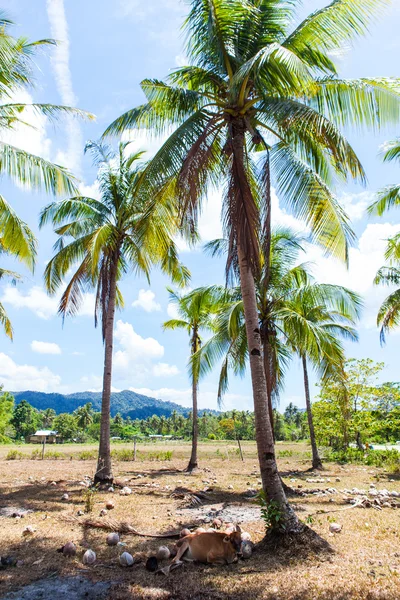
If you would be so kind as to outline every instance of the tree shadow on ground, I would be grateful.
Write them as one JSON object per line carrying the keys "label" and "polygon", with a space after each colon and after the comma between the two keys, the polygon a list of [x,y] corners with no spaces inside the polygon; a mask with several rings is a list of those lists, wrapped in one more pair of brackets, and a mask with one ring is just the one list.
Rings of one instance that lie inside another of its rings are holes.
{"label": "tree shadow on ground", "polygon": [[68,506],[68,501],[62,501],[63,494],[68,493],[69,501],[73,501],[75,505],[83,502],[82,493],[82,487],[77,487],[77,482],[70,482],[62,481],[53,487],[50,482],[23,484],[18,486],[14,485],[6,487],[0,487],[0,508],[9,507],[15,507],[17,513],[19,509],[37,512],[59,512]]}
{"label": "tree shadow on ground", "polygon": [[[195,564],[187,564],[182,568],[172,572],[170,576],[155,575],[146,571],[144,561],[129,569],[122,569],[118,563],[118,550],[108,548],[88,531],[83,530],[76,558],[67,558],[49,546],[49,540],[35,536],[22,544],[14,544],[5,549],[6,555],[11,555],[24,562],[21,567],[11,567],[1,573],[6,576],[0,584],[0,597],[13,590],[22,588],[33,581],[41,581],[49,576],[55,585],[48,584],[46,598],[57,598],[60,582],[59,577],[84,577],[93,582],[113,582],[108,598],[114,600],[132,599],[167,598],[178,600],[197,599],[224,599],[233,598],[240,600],[277,598],[269,595],[266,589],[269,576],[279,573],[281,578],[298,563],[305,563],[310,560],[331,561],[333,552],[328,543],[323,540],[317,542],[309,537],[297,540],[291,539],[285,544],[275,544],[262,543],[258,545],[251,559],[227,566]],[[98,559],[93,567],[85,567],[81,561],[83,553],[89,544],[96,552]],[[150,548],[160,544],[160,540],[136,539],[135,550],[148,552]],[[72,596],[72,600],[83,600],[87,595]],[[303,595],[295,599],[308,600],[309,596]],[[259,578],[257,583],[250,580],[254,577]]]}

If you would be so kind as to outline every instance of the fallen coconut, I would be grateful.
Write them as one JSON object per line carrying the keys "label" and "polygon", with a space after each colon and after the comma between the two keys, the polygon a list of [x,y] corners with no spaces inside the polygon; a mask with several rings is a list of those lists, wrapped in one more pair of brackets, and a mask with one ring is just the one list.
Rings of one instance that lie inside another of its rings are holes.
{"label": "fallen coconut", "polygon": [[331,533],[340,533],[342,530],[342,525],[341,525],[337,523],[331,523],[329,529]]}
{"label": "fallen coconut", "polygon": [[96,554],[93,550],[89,549],[84,553],[82,560],[85,565],[92,565],[95,563],[96,559]]}
{"label": "fallen coconut", "polygon": [[67,542],[62,548],[62,552],[64,556],[71,557],[75,556],[76,554],[76,547],[74,543],[72,542]]}
{"label": "fallen coconut", "polygon": [[108,535],[106,541],[108,546],[116,546],[120,541],[120,537],[118,533],[114,532]]}
{"label": "fallen coconut", "polygon": [[120,495],[131,495],[132,493],[132,489],[126,486],[125,487],[124,486],[120,492]]}
{"label": "fallen coconut", "polygon": [[185,528],[181,530],[180,535],[181,538],[186,537],[186,536],[191,534],[190,530],[186,528]]}
{"label": "fallen coconut", "polygon": [[103,516],[107,515],[108,512],[107,509],[104,508],[100,510],[99,516]]}
{"label": "fallen coconut", "polygon": [[122,567],[129,567],[133,565],[134,563],[134,559],[132,555],[127,552],[123,552],[120,556],[119,558],[119,562]]}
{"label": "fallen coconut", "polygon": [[157,551],[156,554],[156,556],[157,560],[161,560],[160,561],[169,559],[170,557],[170,551],[168,547],[164,546],[160,546]]}
{"label": "fallen coconut", "polygon": [[69,497],[68,493],[64,493],[61,499],[61,500],[66,501],[70,500],[69,499]]}
{"label": "fallen coconut", "polygon": [[222,521],[220,519],[216,518],[215,518],[212,523],[213,525],[216,529],[220,529],[222,526]]}
{"label": "fallen coconut", "polygon": [[77,516],[83,516],[85,514],[83,510],[78,510],[77,512]]}
{"label": "fallen coconut", "polygon": [[107,510],[111,510],[114,509],[115,506],[114,502],[110,501],[108,501],[107,500],[106,505]]}
{"label": "fallen coconut", "polygon": [[113,493],[115,491],[113,486],[111,486],[108,488],[108,492]]}
{"label": "fallen coconut", "polygon": [[251,557],[253,549],[253,544],[248,540],[244,540],[246,541],[242,541],[241,548],[241,552],[242,558],[247,559]]}

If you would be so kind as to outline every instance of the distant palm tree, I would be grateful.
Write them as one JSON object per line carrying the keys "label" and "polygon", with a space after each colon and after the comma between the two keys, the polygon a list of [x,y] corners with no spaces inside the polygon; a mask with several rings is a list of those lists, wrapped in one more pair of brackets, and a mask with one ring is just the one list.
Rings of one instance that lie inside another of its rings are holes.
{"label": "distant palm tree", "polygon": [[[271,176],[275,178],[278,195],[310,226],[313,238],[338,257],[347,260],[349,243],[354,237],[346,215],[330,189],[336,180],[365,179],[364,171],[352,148],[338,128],[345,126],[367,127],[399,122],[399,89],[391,80],[379,78],[352,80],[339,79],[333,53],[363,33],[388,0],[335,0],[328,6],[316,11],[296,26],[297,2],[284,0],[191,0],[189,14],[185,23],[188,41],[187,52],[191,64],[173,71],[166,82],[147,79],[141,83],[148,102],[128,111],[113,122],[104,133],[119,135],[126,130],[141,127],[163,134],[173,127],[173,132],[157,153],[144,176],[147,185],[155,190],[166,177],[176,180],[176,192],[183,223],[194,229],[209,186],[219,185],[225,190],[223,216],[229,244],[228,263],[234,261],[239,267],[253,390],[258,455],[263,486],[268,500],[277,503],[283,516],[276,528],[298,531],[300,524],[286,499],[278,472],[269,412],[254,280],[260,268],[259,235],[261,220],[266,233],[267,253],[271,229]],[[261,167],[261,185],[256,185],[259,174],[254,166],[253,150],[264,152]]]}
{"label": "distant palm tree", "polygon": [[100,439],[98,463],[95,482],[108,483],[112,481],[110,445],[110,407],[114,320],[116,308],[123,308],[124,302],[118,283],[130,271],[149,277],[151,267],[158,264],[179,286],[188,283],[189,273],[179,262],[173,238],[177,228],[176,219],[159,205],[154,206],[154,196],[149,197],[141,185],[144,165],[140,163],[141,153],[129,155],[128,144],[121,143],[117,154],[105,145],[89,142],[85,148],[93,154],[95,164],[98,168],[98,180],[101,196],[99,200],[81,196],[77,196],[51,204],[43,209],[40,220],[40,227],[51,221],[59,238],[55,245],[56,254],[48,263],[45,270],[45,282],[49,293],[54,294],[64,283],[64,279],[72,268],[78,265],[63,293],[58,310],[63,317],[76,314],[79,310],[85,290],[96,289],[95,326],[101,317],[102,333],[105,348]]}
{"label": "distant palm tree", "polygon": [[[170,301],[176,306],[179,318],[166,321],[163,325],[164,329],[174,330],[177,329],[182,329],[186,330],[189,336],[191,356],[197,353],[201,347],[202,342],[201,335],[202,331],[212,331],[213,325],[213,316],[219,308],[219,297],[221,290],[216,287],[211,287],[206,289],[205,288],[191,292],[185,295],[180,295],[169,288],[170,297]],[[191,472],[198,467],[197,447],[198,443],[198,397],[199,371],[196,364],[189,362],[189,367],[192,386],[192,449],[187,471]]]}
{"label": "distant palm tree", "polygon": [[322,379],[327,378],[340,367],[344,360],[344,351],[339,338],[357,340],[358,336],[353,326],[358,319],[362,302],[358,295],[341,286],[334,285],[313,283],[294,290],[276,316],[281,323],[287,345],[301,358],[303,371],[307,414],[312,452],[312,465],[314,469],[322,469],[322,463],[317,446],[312,414],[309,381],[307,365],[307,359],[319,373]]}
{"label": "distant palm tree", "polygon": [[88,402],[83,406],[79,407],[74,411],[77,421],[78,427],[84,431],[92,424],[93,420],[93,416],[92,403]]}
{"label": "distant palm tree", "polygon": [[[12,23],[1,10],[0,20],[0,139],[0,175],[6,175],[16,182],[29,188],[42,190],[54,195],[77,193],[77,182],[66,169],[12,145],[8,141],[16,127],[23,126],[29,127],[25,120],[27,110],[50,118],[54,118],[63,114],[72,114],[92,118],[91,114],[69,107],[35,103],[29,104],[17,103],[13,99],[16,93],[33,85],[33,55],[38,48],[56,43],[52,40],[41,40],[31,43],[25,38],[15,38],[8,33]],[[35,236],[26,223],[21,220],[4,197],[0,194],[0,254],[13,256],[32,271],[35,263],[37,247]],[[0,304],[0,323],[9,339],[13,339],[13,329],[3,305]],[[20,279],[19,274],[0,268],[0,278],[9,278],[13,281]]]}
{"label": "distant palm tree", "polygon": [[56,417],[56,413],[54,409],[50,408],[47,408],[41,412],[42,421],[44,427],[51,427],[54,419]]}

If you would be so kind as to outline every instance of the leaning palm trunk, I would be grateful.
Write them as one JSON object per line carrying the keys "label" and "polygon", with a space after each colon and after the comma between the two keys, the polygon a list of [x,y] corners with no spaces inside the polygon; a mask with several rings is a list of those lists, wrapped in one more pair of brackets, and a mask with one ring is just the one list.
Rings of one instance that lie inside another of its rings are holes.
{"label": "leaning palm trunk", "polygon": [[115,311],[116,305],[116,277],[117,263],[113,263],[110,275],[109,302],[108,302],[104,336],[105,352],[104,365],[102,398],[101,421],[99,452],[97,468],[95,476],[95,483],[106,484],[112,483],[113,479],[111,461],[110,438],[110,407],[111,393],[112,371],[113,340]]}
{"label": "leaning palm trunk", "polygon": [[192,447],[190,460],[187,469],[188,472],[192,472],[193,470],[197,469],[198,465],[197,458],[198,434],[198,404],[197,397],[198,389],[197,378],[193,376],[192,387],[192,417],[193,421],[192,426]]}
{"label": "leaning palm trunk", "polygon": [[245,318],[253,392],[256,436],[258,455],[263,488],[268,502],[274,502],[278,507],[281,514],[280,525],[287,532],[299,529],[299,522],[294,512],[287,501],[277,466],[274,448],[274,443],[268,407],[267,387],[261,350],[261,343],[259,327],[254,278],[245,256],[239,246],[238,252],[241,286]]}
{"label": "leaning palm trunk", "polygon": [[313,421],[311,405],[309,385],[309,381],[307,367],[307,361],[305,356],[303,354],[302,358],[304,381],[306,404],[307,415],[310,435],[310,439],[312,451],[312,465],[314,469],[322,469],[322,462],[318,452]]}

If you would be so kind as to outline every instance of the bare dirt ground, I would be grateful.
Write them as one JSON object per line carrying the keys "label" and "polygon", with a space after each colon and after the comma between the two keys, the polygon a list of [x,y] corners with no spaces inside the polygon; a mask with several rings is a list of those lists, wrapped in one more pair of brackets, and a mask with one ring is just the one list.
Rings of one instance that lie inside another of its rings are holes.
{"label": "bare dirt ground", "polygon": [[[200,443],[200,470],[190,477],[183,472],[189,453],[189,444],[169,443],[143,447],[136,462],[114,462],[114,474],[119,483],[132,489],[132,495],[121,496],[117,487],[114,492],[95,493],[93,512],[82,516],[76,514],[85,510],[85,488],[81,482],[94,474],[95,461],[76,459],[83,446],[57,446],[56,450],[63,455],[56,460],[5,460],[11,447],[0,447],[0,516],[0,543],[0,555],[16,557],[18,564],[0,570],[0,598],[20,600],[42,598],[101,598],[116,600],[151,599],[182,600],[186,599],[341,600],[400,600],[400,508],[352,508],[343,500],[344,490],[355,488],[369,489],[370,484],[390,492],[400,492],[400,481],[381,469],[351,465],[327,464],[325,472],[309,473],[309,448],[302,444],[278,444],[279,465],[285,482],[292,487],[310,492],[290,500],[303,520],[312,515],[312,528],[329,544],[328,549],[321,550],[290,544],[284,549],[257,547],[251,558],[226,567],[189,564],[166,577],[147,572],[142,562],[125,569],[119,566],[118,558],[121,551],[151,553],[161,544],[173,544],[173,540],[160,540],[130,535],[120,536],[125,547],[107,547],[106,542],[107,530],[83,528],[82,524],[88,517],[103,521],[128,522],[140,532],[159,533],[207,523],[217,515],[224,520],[238,519],[256,543],[262,541],[264,529],[253,494],[259,488],[255,444],[244,443],[244,463],[240,460],[233,443]],[[73,541],[78,549],[76,557],[69,559],[56,551],[68,541]],[[97,562],[92,566],[83,566],[82,555],[89,546],[97,553]],[[172,459],[168,461],[151,460],[159,451],[172,450]],[[98,515],[110,499],[116,506],[102,517]],[[343,526],[340,534],[333,534],[328,530],[333,521]],[[197,491],[202,497],[202,504],[190,506]],[[19,450],[29,456],[35,447],[23,445]],[[177,488],[187,488],[191,494],[173,494]],[[34,533],[22,535],[27,525],[34,529]],[[11,515],[28,510],[21,519]],[[336,488],[336,492],[321,494],[329,488]],[[122,449],[127,447],[119,443],[114,448]],[[84,448],[84,452],[94,450],[92,446]],[[95,588],[93,583],[106,585]]]}

